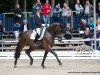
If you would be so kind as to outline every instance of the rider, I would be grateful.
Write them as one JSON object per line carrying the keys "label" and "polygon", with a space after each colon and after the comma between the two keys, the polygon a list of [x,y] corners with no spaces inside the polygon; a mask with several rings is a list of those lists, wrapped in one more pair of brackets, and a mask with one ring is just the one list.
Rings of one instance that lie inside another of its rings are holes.
{"label": "rider", "polygon": [[38,6],[36,9],[36,12],[34,16],[34,22],[36,26],[35,27],[36,33],[37,33],[36,37],[34,41],[35,44],[40,36],[40,32],[42,25],[43,23],[44,25],[44,22],[43,17],[41,13],[41,10]]}

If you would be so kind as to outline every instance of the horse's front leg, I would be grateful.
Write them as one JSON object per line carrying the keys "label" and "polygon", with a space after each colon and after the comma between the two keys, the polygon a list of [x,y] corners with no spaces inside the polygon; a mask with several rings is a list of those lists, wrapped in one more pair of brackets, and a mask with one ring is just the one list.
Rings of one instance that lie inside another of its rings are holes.
{"label": "horse's front leg", "polygon": [[61,65],[63,64],[61,62],[54,50],[50,49],[49,48],[50,53],[52,53],[56,58],[60,66]]}
{"label": "horse's front leg", "polygon": [[[47,45],[45,49],[49,52],[53,54],[56,58],[60,66],[61,65],[63,64],[61,62],[54,50],[50,49],[52,48],[48,46]],[[47,55],[48,54],[44,55],[44,59],[45,59]],[[43,62],[43,64],[44,64],[44,63]]]}
{"label": "horse's front leg", "polygon": [[41,67],[42,65],[43,69],[45,68],[44,63],[48,53],[48,50],[45,50],[44,56],[42,62]]}

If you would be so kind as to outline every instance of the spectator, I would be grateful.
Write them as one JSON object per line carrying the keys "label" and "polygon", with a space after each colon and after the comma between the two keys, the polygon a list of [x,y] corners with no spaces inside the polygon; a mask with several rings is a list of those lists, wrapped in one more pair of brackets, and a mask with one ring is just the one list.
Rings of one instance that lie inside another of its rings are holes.
{"label": "spectator", "polygon": [[76,31],[79,27],[79,25],[81,21],[83,10],[83,9],[82,5],[81,5],[79,0],[77,0],[77,2],[75,6],[76,14]]}
{"label": "spectator", "polygon": [[67,23],[66,28],[66,32],[64,36],[66,39],[71,39],[72,37],[71,31],[71,27],[69,23]]}
{"label": "spectator", "polygon": [[63,5],[62,12],[63,24],[66,28],[67,23],[70,23],[71,15],[71,10],[65,2]]}
{"label": "spectator", "polygon": [[21,22],[22,14],[22,10],[21,10],[19,5],[17,3],[16,8],[14,11],[14,14],[15,22],[19,22],[20,23]]}
{"label": "spectator", "polygon": [[3,32],[3,27],[1,19],[0,22],[0,32]]}
{"label": "spectator", "polygon": [[13,27],[15,38],[18,39],[20,33],[22,28],[21,29],[21,24],[20,26],[19,22],[16,22]]}
{"label": "spectator", "polygon": [[88,26],[89,26],[91,31],[93,32],[94,28],[94,22],[93,17],[90,17],[88,22]]}
{"label": "spectator", "polygon": [[48,0],[45,1],[47,2],[42,5],[42,12],[44,21],[46,25],[51,23],[48,21],[50,21],[49,18],[50,20],[49,14],[50,14],[52,10],[51,5],[50,5]]}
{"label": "spectator", "polygon": [[[97,38],[99,38],[100,40],[100,17],[97,21]],[[97,49],[100,50],[100,41],[97,41]]]}
{"label": "spectator", "polygon": [[97,21],[97,38],[100,38],[100,17]]}
{"label": "spectator", "polygon": [[28,30],[29,30],[29,25],[27,21],[28,20],[23,20],[22,29],[23,33],[24,32]]}
{"label": "spectator", "polygon": [[0,13],[0,21],[3,21],[3,17],[4,17],[3,13]]}
{"label": "spectator", "polygon": [[0,21],[0,39],[2,39],[3,28],[2,21]]}
{"label": "spectator", "polygon": [[87,0],[85,5],[84,8],[85,20],[88,21],[89,17],[92,16],[93,16],[93,7],[90,3],[89,0]]}
{"label": "spectator", "polygon": [[53,22],[59,22],[60,24],[61,18],[61,11],[62,11],[60,7],[60,3],[58,3],[53,9]]}
{"label": "spectator", "polygon": [[33,6],[33,14],[37,13],[36,12],[36,11],[37,6],[40,10],[42,7],[40,0],[37,0],[36,4]]}
{"label": "spectator", "polygon": [[100,18],[100,2],[98,3],[97,12],[97,18]]}
{"label": "spectator", "polygon": [[80,33],[85,33],[83,32],[87,29],[85,28],[88,27],[87,21],[86,20],[82,18],[81,20],[80,27]]}
{"label": "spectator", "polygon": [[[86,39],[91,39],[92,37],[92,33],[91,35],[90,28],[88,27],[86,27],[86,30],[85,30],[83,38]],[[89,46],[91,46],[91,41],[85,41],[85,44]]]}

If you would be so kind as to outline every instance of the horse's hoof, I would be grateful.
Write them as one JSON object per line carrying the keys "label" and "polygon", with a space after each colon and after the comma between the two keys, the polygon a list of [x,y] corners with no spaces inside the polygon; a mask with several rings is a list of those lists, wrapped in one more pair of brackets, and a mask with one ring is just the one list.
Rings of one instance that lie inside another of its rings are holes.
{"label": "horse's hoof", "polygon": [[15,64],[14,68],[18,67],[16,66]]}
{"label": "horse's hoof", "polygon": [[33,62],[33,60],[30,61],[30,66],[32,66]]}
{"label": "horse's hoof", "polygon": [[47,67],[43,66],[41,67],[44,69]]}
{"label": "horse's hoof", "polygon": [[32,66],[33,62],[34,61],[30,62],[30,66]]}
{"label": "horse's hoof", "polygon": [[62,66],[62,63],[59,63],[60,66]]}
{"label": "horse's hoof", "polygon": [[43,65],[41,65],[43,69],[47,68]]}

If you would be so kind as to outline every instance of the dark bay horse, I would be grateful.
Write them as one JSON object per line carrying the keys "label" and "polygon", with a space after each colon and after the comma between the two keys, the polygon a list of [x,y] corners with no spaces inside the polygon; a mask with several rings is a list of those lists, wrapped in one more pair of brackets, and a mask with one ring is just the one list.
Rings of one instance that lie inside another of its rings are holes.
{"label": "dark bay horse", "polygon": [[[53,54],[56,58],[60,66],[61,65],[63,64],[61,62],[54,50],[52,50],[52,48],[54,44],[54,38],[60,34],[61,32],[61,28],[59,23],[53,23],[51,26],[46,29],[44,36],[42,40],[40,40],[40,42],[42,46],[45,50],[44,56],[42,62],[41,66],[44,68],[45,68],[44,64],[46,57],[48,53],[49,52]],[[36,48],[36,46],[34,46],[34,43],[32,39],[30,39],[30,35],[32,34],[32,30],[31,30],[24,32],[21,36],[18,43],[16,49],[15,54],[14,58],[15,56],[14,67],[18,67],[15,65],[17,65],[17,61],[20,56],[20,54],[22,50],[24,47],[24,46],[28,45],[29,47],[30,48],[25,51],[25,52],[28,56],[30,59],[30,67],[33,63],[33,59],[31,55],[30,56],[30,52],[34,51]]]}

